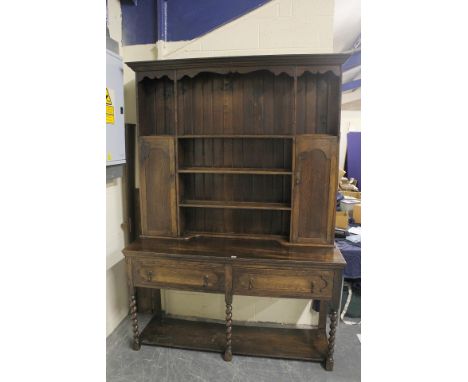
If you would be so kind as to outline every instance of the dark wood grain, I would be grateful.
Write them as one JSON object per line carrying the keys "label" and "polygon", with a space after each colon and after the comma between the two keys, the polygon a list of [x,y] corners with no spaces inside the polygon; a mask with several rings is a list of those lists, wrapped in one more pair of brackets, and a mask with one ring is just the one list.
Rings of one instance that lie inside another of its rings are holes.
{"label": "dark wood grain", "polygon": [[143,313],[150,314],[154,313],[154,308],[153,304],[154,300],[154,295],[157,291],[156,289],[152,289],[136,287],[136,294],[135,294],[137,302],[137,309],[139,313]]}
{"label": "dark wood grain", "polygon": [[333,243],[334,237],[335,198],[337,187],[337,161],[338,143],[335,137],[304,135],[296,139],[294,186],[291,241],[327,244]]}
{"label": "dark wood grain", "polygon": [[[189,236],[195,234],[210,234],[241,235],[247,239],[251,235],[258,237],[268,237],[268,235],[274,236],[280,236],[286,238],[289,233],[289,227],[290,211],[282,209],[232,209],[231,219],[232,232],[226,231],[223,223],[226,218],[222,208],[211,208],[183,208],[183,213],[185,224],[182,231],[182,236]],[[267,222],[267,219],[271,219],[278,224],[273,225],[269,224],[257,224],[258,219],[262,222]]]}
{"label": "dark wood grain", "polygon": [[139,350],[140,348],[140,337],[138,324],[137,313],[137,309],[136,298],[133,294],[130,298],[130,315],[132,323],[133,329],[133,350]]}
{"label": "dark wood grain", "polygon": [[135,286],[148,287],[163,287],[171,289],[186,290],[195,290],[205,292],[222,292],[224,289],[224,267],[220,264],[209,264],[192,261],[162,259],[136,259],[133,264],[133,278]]}
{"label": "dark wood grain", "polygon": [[232,268],[231,264],[225,264],[225,292],[226,314],[226,345],[223,357],[225,361],[232,361],[232,313],[233,291],[233,283]]}
{"label": "dark wood grain", "polygon": [[126,238],[127,243],[131,243],[139,236],[136,225],[137,221],[137,217],[135,209],[135,195],[136,191],[135,186],[135,173],[136,165],[135,160],[136,138],[136,126],[133,124],[125,124],[125,152],[126,162],[123,182],[125,191],[125,212],[126,220],[125,224]]}
{"label": "dark wood grain", "polygon": [[[148,161],[141,162],[141,193],[144,198],[141,212],[145,237],[186,236],[189,232],[200,234],[253,235],[260,238],[266,235],[290,237],[291,242],[315,245],[331,245],[333,241],[334,199],[338,150],[336,138],[339,134],[340,72],[336,72],[335,64],[340,56],[300,56],[271,56],[271,66],[267,65],[264,57],[235,59],[243,68],[230,67],[228,71],[215,69],[226,64],[224,59],[204,60],[211,65],[204,70],[198,70],[203,60],[176,61],[169,63],[136,63],[132,65],[138,73],[146,73],[139,80],[138,90],[140,135],[176,135],[175,146],[164,149],[154,146],[150,151],[159,157],[152,159],[162,164],[157,172]],[[230,211],[236,202],[293,203],[292,214],[278,214],[273,211],[264,214]],[[197,211],[179,211],[188,207],[182,200],[205,200],[224,202],[218,206],[225,210],[213,210],[213,203],[192,205]],[[166,193],[169,197],[147,199],[148,187],[156,192]],[[140,152],[148,153],[142,140]],[[150,76],[150,66],[154,66],[155,74]],[[294,175],[296,184],[286,177]],[[299,177],[303,180],[303,187],[299,187]],[[331,59],[326,71],[326,58]],[[202,176],[182,176],[196,173]],[[305,65],[305,59],[311,63],[309,67]],[[283,64],[289,61],[290,69]],[[173,179],[172,170],[178,175]]]}
{"label": "dark wood grain", "polygon": [[[326,327],[327,320],[329,307],[329,304],[327,300],[322,300],[320,301],[319,302],[319,316],[318,327],[324,331],[325,331]],[[336,289],[336,284],[335,287]]]}
{"label": "dark wood grain", "polygon": [[260,296],[268,295],[274,297],[297,298],[329,298],[332,296],[333,284],[333,272],[324,270],[297,269],[286,267],[282,268],[278,266],[273,267],[243,266],[236,266],[234,269],[234,290],[235,294],[243,295]]}
{"label": "dark wood grain", "polygon": [[175,182],[175,166],[174,139],[163,137],[142,137],[140,141],[140,184],[142,231],[143,235],[177,236],[177,232]]}
{"label": "dark wood grain", "polygon": [[328,352],[325,366],[326,370],[331,371],[333,370],[334,364],[334,358],[333,358],[335,342],[336,330],[337,322],[338,318],[337,311],[333,310],[332,310],[330,314],[330,326],[328,342]]}
{"label": "dark wood grain", "polygon": [[291,170],[274,168],[248,168],[244,167],[240,168],[228,167],[182,167],[177,171],[180,173],[210,173],[233,174],[247,174],[270,175],[290,175],[292,174]]}
{"label": "dark wood grain", "polygon": [[217,208],[240,209],[250,209],[273,210],[291,210],[290,204],[286,203],[277,203],[255,202],[224,201],[217,201],[195,200],[184,200],[179,203],[179,207],[202,208]]}
{"label": "dark wood grain", "polygon": [[[169,253],[171,258],[186,259],[192,260],[203,259],[210,261],[216,261],[227,260],[234,256],[240,261],[248,263],[269,264],[273,259],[275,264],[287,264],[300,267],[307,265],[319,267],[330,267],[342,269],[346,264],[340,251],[333,247],[304,246],[300,245],[289,246],[279,241],[270,239],[248,239],[244,238],[195,236],[190,238],[143,238],[132,243],[123,250],[124,255],[128,257],[152,258],[156,254],[162,256]],[[343,275],[339,274],[338,279]]]}
{"label": "dark wood grain", "polygon": [[209,72],[226,75],[239,73],[240,74],[247,74],[252,72],[266,69],[275,75],[279,75],[283,73],[294,76],[294,67],[297,67],[297,73],[300,77],[304,72],[319,73],[325,73],[330,72],[336,75],[341,75],[341,66],[347,59],[350,55],[340,54],[295,54],[291,55],[240,56],[234,57],[222,57],[183,59],[150,61],[130,62],[125,63],[137,73],[137,80],[140,81],[145,78],[159,79],[167,76],[172,79],[192,78],[204,72]]}
{"label": "dark wood grain", "polygon": [[146,79],[140,82],[138,87],[139,109],[139,128],[140,136],[155,135],[173,135],[175,130],[174,112],[175,102],[173,83],[167,76],[157,80],[152,80]]}
{"label": "dark wood grain", "polygon": [[[234,137],[197,136],[193,138],[184,137],[179,139],[178,150],[179,148],[179,167],[207,167],[260,168],[278,168],[291,169],[291,163],[292,141],[291,137],[283,138],[277,138],[280,136],[256,138],[252,136]],[[231,151],[233,147],[240,147],[238,155],[232,155],[227,163],[224,153],[226,145]],[[285,150],[289,155],[284,155]]]}
{"label": "dark wood grain", "polygon": [[[330,54],[208,58],[127,63],[136,73],[138,111],[141,236],[125,248],[134,349],[143,344],[218,351],[230,362],[233,354],[239,354],[323,361],[327,370],[333,370],[337,317],[341,301],[344,260],[339,250],[334,247],[335,202],[337,183],[340,124],[341,65],[349,56]],[[320,299],[318,330],[287,329],[234,325],[235,307],[233,295]],[[226,307],[225,324],[179,320],[165,317],[161,312],[160,288],[224,294]],[[143,300],[138,309],[154,311],[155,317],[140,335],[137,318],[137,297]],[[326,319],[330,311],[330,335],[326,336]]]}
{"label": "dark wood grain", "polygon": [[[328,353],[328,345],[326,336],[321,335],[320,331],[315,329],[297,329],[275,328],[234,325],[232,327],[232,354],[284,358],[319,361],[323,361]],[[140,336],[142,344],[219,352],[224,354],[226,347],[226,324],[200,322],[169,318],[160,319],[156,317],[149,323]]]}

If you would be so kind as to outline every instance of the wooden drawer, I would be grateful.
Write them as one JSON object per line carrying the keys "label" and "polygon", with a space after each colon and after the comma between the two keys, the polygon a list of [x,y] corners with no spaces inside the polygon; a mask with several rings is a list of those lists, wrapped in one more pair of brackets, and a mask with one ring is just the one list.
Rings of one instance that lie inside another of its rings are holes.
{"label": "wooden drawer", "polygon": [[233,285],[234,293],[245,295],[281,297],[328,298],[332,297],[333,285],[333,271],[319,270],[313,269],[309,270],[290,268],[279,268],[235,267],[233,271]]}
{"label": "wooden drawer", "polygon": [[133,260],[133,276],[135,286],[181,289],[201,291],[213,291],[224,292],[224,266],[220,264],[211,264],[200,262],[161,259],[155,260]]}

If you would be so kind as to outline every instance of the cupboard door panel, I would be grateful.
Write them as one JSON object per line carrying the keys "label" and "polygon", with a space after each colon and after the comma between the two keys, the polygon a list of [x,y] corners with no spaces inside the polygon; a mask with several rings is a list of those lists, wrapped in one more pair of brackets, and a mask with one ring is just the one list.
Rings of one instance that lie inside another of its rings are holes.
{"label": "cupboard door panel", "polygon": [[333,244],[334,238],[334,225],[335,205],[337,186],[337,138],[324,136],[297,136],[296,141],[292,216],[291,241],[296,242],[323,244]]}
{"label": "cupboard door panel", "polygon": [[144,236],[177,236],[176,207],[175,166],[175,145],[174,138],[168,137],[142,137],[140,141],[140,179],[142,234]]}

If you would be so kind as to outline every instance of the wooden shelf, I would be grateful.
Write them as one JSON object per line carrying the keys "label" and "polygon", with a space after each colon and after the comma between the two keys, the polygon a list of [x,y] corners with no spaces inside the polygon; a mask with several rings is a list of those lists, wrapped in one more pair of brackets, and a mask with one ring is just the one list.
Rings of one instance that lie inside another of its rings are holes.
{"label": "wooden shelf", "polygon": [[198,200],[185,200],[179,203],[179,207],[206,208],[214,208],[237,209],[248,209],[271,210],[291,210],[291,206],[290,203],[278,203],[256,202],[225,201]]}
{"label": "wooden shelf", "polygon": [[227,167],[229,168],[217,167],[182,167],[184,168],[179,168],[178,173],[208,173],[231,174],[249,174],[272,175],[291,175],[293,171],[286,169],[277,169],[255,168],[235,168]]}
{"label": "wooden shelf", "polygon": [[220,238],[242,239],[263,240],[274,240],[282,242],[286,241],[290,238],[286,235],[268,234],[262,234],[240,233],[227,232],[225,233],[214,232],[202,231],[196,231],[186,230],[180,234],[181,236],[187,238],[203,236],[203,237]]}
{"label": "wooden shelf", "polygon": [[293,139],[293,136],[289,135],[183,135],[176,137],[179,139],[196,139],[211,138],[234,139],[245,139],[243,138],[251,139],[255,139],[259,138],[260,139]]}
{"label": "wooden shelf", "polygon": [[[318,329],[296,329],[233,325],[232,348],[233,354],[293,359],[321,361],[325,359],[327,354],[328,344],[325,332]],[[154,317],[141,333],[141,344],[148,345],[163,346],[219,352],[224,352],[226,343],[226,327],[224,323],[203,322],[169,318]]]}

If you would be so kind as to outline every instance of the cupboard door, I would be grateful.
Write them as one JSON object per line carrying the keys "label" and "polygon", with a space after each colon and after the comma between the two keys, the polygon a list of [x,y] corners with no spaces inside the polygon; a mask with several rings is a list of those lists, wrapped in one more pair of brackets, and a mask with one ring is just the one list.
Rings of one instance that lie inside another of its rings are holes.
{"label": "cupboard door", "polygon": [[295,152],[293,198],[291,232],[291,242],[297,242],[323,244],[334,244],[334,223],[337,183],[337,158],[338,146],[336,137],[320,136],[296,136]]}
{"label": "cupboard door", "polygon": [[176,205],[175,164],[175,145],[174,138],[170,137],[142,137],[140,140],[140,185],[142,236],[177,236]]}

